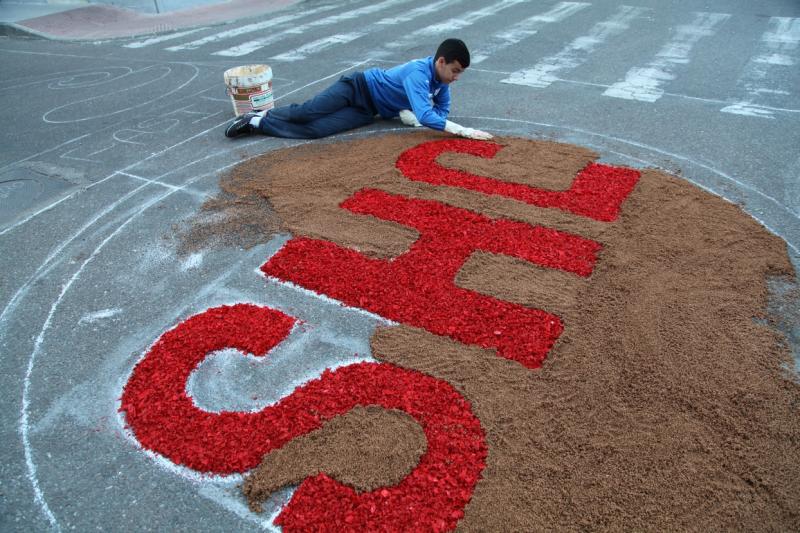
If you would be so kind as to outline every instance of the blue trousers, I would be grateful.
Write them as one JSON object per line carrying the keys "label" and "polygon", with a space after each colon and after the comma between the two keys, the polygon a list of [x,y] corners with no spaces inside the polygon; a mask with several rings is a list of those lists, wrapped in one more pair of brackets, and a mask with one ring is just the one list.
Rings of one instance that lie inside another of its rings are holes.
{"label": "blue trousers", "polygon": [[306,139],[320,138],[366,125],[371,124],[377,111],[372,101],[363,73],[357,72],[349,76],[342,76],[336,83],[306,102],[272,109],[261,119],[259,128],[262,133],[276,137]]}

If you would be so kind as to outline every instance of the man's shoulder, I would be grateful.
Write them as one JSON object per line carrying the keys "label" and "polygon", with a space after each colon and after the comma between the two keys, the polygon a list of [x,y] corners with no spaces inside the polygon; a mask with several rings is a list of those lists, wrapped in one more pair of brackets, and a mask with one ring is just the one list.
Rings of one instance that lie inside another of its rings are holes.
{"label": "man's shoulder", "polygon": [[410,61],[402,65],[402,72],[403,76],[412,78],[420,82],[424,81],[429,83],[433,78],[433,71],[431,57],[428,58],[416,59]]}
{"label": "man's shoulder", "polygon": [[405,65],[413,68],[419,70],[428,72],[432,71],[433,60],[432,56],[427,56],[429,57],[415,59],[408,62]]}

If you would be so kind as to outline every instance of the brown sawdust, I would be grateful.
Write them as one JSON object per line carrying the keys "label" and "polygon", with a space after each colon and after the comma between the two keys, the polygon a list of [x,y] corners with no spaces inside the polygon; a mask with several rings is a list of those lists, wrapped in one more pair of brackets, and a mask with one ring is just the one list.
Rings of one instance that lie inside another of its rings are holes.
{"label": "brown sawdust", "polygon": [[[364,186],[439,201],[486,214],[564,230],[597,240],[604,246],[590,279],[538,267],[513,259],[476,251],[455,279],[460,286],[560,315],[566,328],[541,369],[532,371],[487,351],[406,326],[378,330],[372,340],[375,358],[446,379],[468,398],[485,431],[489,450],[487,465],[458,529],[473,531],[525,531],[549,529],[641,530],[799,530],[800,522],[800,388],[784,368],[791,362],[785,338],[762,322],[767,308],[767,276],[795,277],[783,243],[734,205],[665,173],[646,169],[615,223],[600,223],[552,209],[537,208],[507,199],[409,181],[393,167],[401,151],[441,135],[421,132],[335,144],[316,144],[270,153],[242,164],[223,180],[217,212],[232,210],[243,223],[220,226],[215,232],[221,237],[264,242],[266,233],[279,229],[336,242],[375,257],[394,257],[405,251],[418,235],[407,227],[342,211],[337,204]],[[400,461],[394,471],[371,471],[360,430],[343,432],[339,448],[329,450],[308,437],[267,455],[246,481],[246,491],[254,508],[272,490],[324,468],[334,472],[351,469],[339,479],[361,490],[393,484],[410,463]],[[501,137],[504,147],[494,161],[445,153],[439,162],[483,175],[555,189],[566,189],[577,171],[597,155],[574,145]],[[383,421],[363,426],[371,441],[391,443],[391,453],[407,459],[420,456],[420,440],[391,438],[397,427]],[[345,425],[352,429],[368,415],[358,410]]]}
{"label": "brown sawdust", "polygon": [[333,418],[317,430],[295,439],[281,448],[265,456],[261,464],[247,478],[243,486],[243,490],[253,510],[260,513],[260,503],[280,487],[299,484],[303,479],[324,473],[344,484],[355,487],[361,492],[397,484],[411,472],[427,449],[427,443],[423,430],[410,415],[400,411],[389,410],[374,406],[355,408],[346,414]]}

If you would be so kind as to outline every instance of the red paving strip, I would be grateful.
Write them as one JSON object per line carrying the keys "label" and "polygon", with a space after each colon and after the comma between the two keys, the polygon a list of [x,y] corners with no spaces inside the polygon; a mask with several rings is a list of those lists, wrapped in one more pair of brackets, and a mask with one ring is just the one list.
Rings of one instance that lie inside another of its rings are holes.
{"label": "red paving strip", "polygon": [[55,39],[80,40],[109,39],[161,33],[205,25],[222,23],[266,14],[295,4],[299,0],[233,0],[227,3],[200,7],[160,14],[144,14],[129,10],[110,6],[94,5],[61,12],[25,20],[15,23],[16,28],[31,31],[42,36]]}

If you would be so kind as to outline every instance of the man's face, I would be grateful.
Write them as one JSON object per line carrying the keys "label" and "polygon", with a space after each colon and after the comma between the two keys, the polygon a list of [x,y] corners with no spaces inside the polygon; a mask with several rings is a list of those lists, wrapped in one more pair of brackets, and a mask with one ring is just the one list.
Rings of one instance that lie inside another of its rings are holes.
{"label": "man's face", "polygon": [[435,69],[437,77],[443,83],[448,84],[457,81],[464,69],[458,60],[455,60],[447,64],[444,57],[439,57],[435,63]]}

